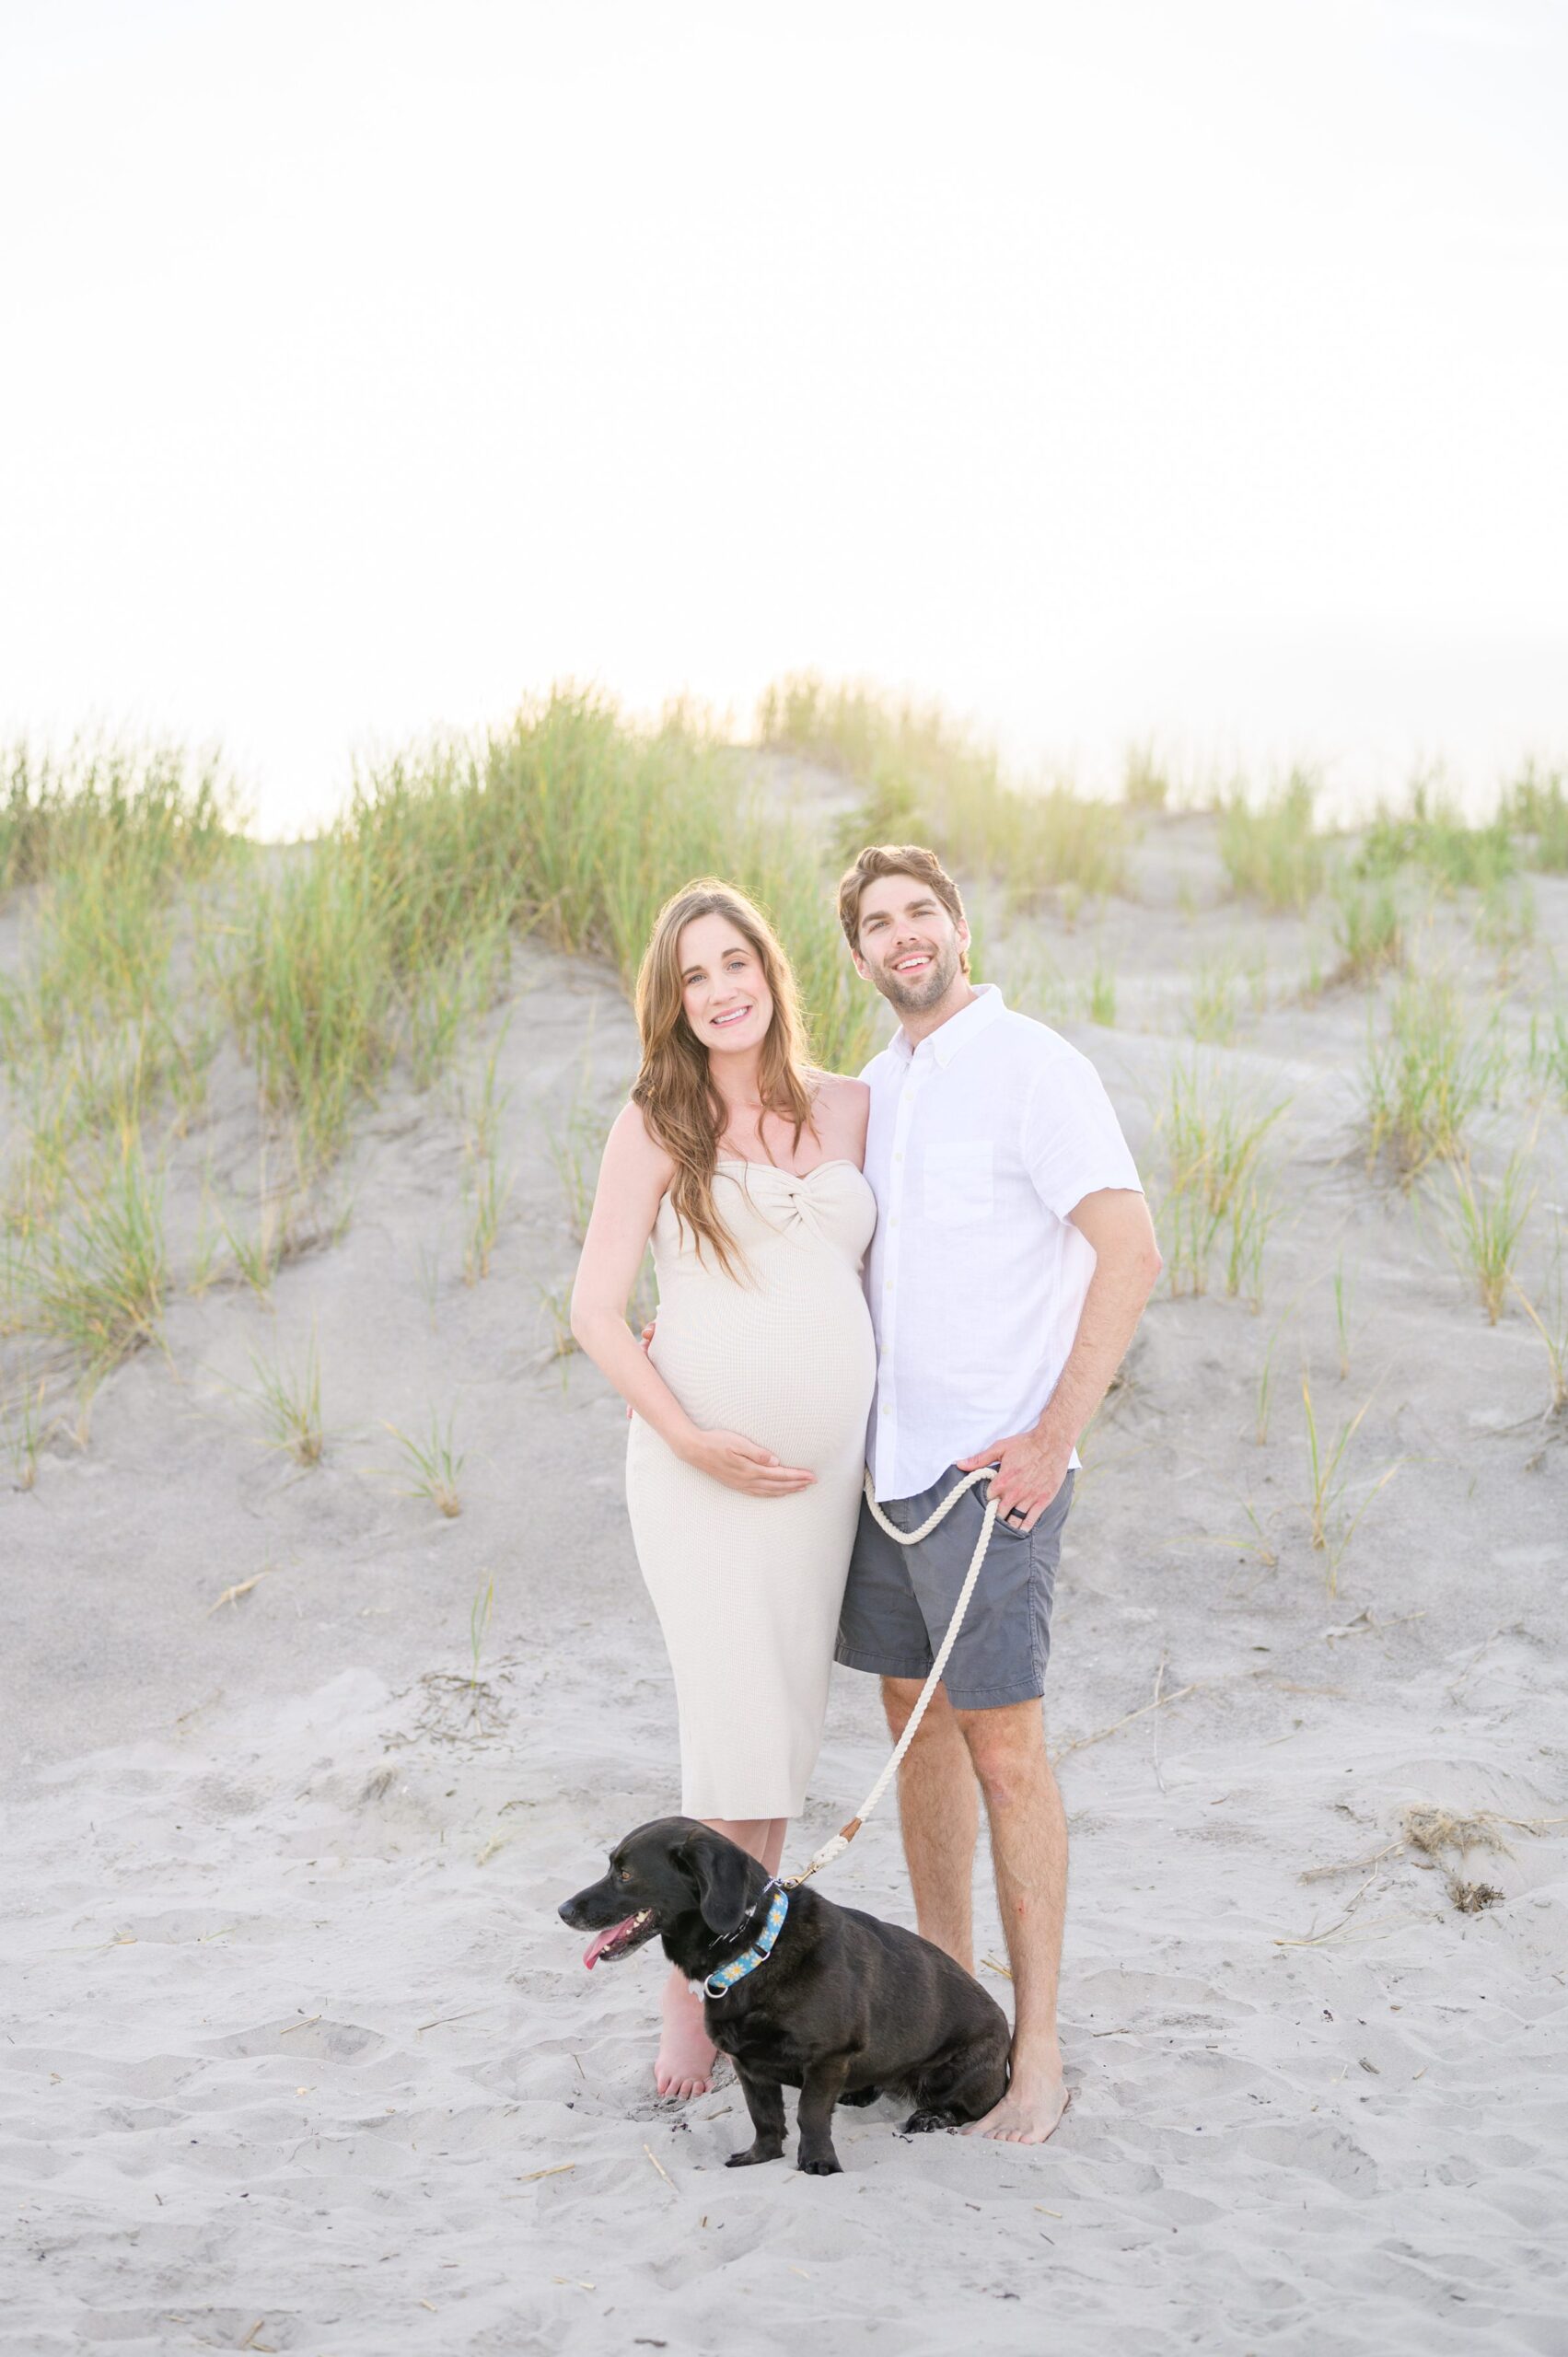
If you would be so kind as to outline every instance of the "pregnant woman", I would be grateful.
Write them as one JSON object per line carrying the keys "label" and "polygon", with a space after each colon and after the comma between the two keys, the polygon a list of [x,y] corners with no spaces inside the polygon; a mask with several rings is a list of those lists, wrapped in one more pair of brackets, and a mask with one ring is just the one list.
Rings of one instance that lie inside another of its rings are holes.
{"label": "pregnant woman", "polygon": [[[608,1139],[571,1307],[575,1337],[631,1406],[626,1491],[634,1545],[670,1655],[679,1710],[683,1813],[704,1820],[777,1871],[788,1819],[800,1811],[819,1746],[838,1620],[857,1517],[876,1359],[860,1266],[875,1224],[875,1199],[862,1171],[869,1096],[864,1084],[808,1065],[794,977],[768,923],[739,891],[705,880],[679,892],[661,911],[637,978],[641,1074]],[[709,2088],[714,2052],[702,2027],[702,2003],[675,1972],[665,1988],[656,2082],[659,2094],[690,2097]],[[626,1323],[627,1304],[651,1237],[660,1297],[656,1334],[646,1354]]]}

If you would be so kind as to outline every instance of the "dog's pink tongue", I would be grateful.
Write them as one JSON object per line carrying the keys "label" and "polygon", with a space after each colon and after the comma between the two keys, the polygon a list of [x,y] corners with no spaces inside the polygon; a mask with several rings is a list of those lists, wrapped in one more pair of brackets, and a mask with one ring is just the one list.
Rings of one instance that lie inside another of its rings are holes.
{"label": "dog's pink tongue", "polygon": [[596,1933],[586,1951],[583,1959],[586,1968],[591,1970],[605,1949],[619,1934],[627,1929],[633,1919],[627,1918]]}

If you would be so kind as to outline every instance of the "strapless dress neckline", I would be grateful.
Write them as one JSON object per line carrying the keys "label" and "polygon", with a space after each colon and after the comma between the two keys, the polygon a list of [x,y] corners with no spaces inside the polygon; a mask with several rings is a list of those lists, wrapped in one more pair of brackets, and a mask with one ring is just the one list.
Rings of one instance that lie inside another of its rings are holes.
{"label": "strapless dress neckline", "polygon": [[825,1160],[803,1173],[793,1172],[772,1163],[733,1155],[720,1155],[715,1157],[717,1165],[728,1164],[749,1169],[771,1171],[797,1184],[803,1183],[826,1170],[841,1167],[849,1167],[859,1171],[861,1167],[846,1156]]}

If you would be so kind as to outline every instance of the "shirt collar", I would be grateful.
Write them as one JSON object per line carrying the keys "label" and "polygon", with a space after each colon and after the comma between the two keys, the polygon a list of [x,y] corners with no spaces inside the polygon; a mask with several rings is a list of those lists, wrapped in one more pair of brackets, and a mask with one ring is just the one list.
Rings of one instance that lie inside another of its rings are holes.
{"label": "shirt collar", "polygon": [[[945,1068],[956,1054],[1006,1009],[1000,990],[993,984],[976,984],[976,998],[928,1036],[935,1061]],[[916,1051],[900,1025],[891,1043],[892,1051],[907,1064]]]}

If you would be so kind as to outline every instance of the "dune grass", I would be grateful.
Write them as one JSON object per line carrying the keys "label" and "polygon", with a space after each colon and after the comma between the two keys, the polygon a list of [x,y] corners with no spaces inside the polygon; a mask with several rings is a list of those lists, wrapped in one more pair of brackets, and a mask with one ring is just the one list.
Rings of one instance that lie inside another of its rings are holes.
{"label": "dune grass", "polygon": [[214,756],[192,757],[176,745],[145,749],[127,744],[74,747],[63,757],[36,752],[24,742],[0,756],[0,900],[30,887],[23,978],[3,994],[0,1041],[9,1062],[30,1053],[50,1055],[119,1026],[157,1086],[177,1060],[177,1001],[168,980],[180,919],[197,905],[192,888],[210,878],[233,856],[241,806],[237,790]]}
{"label": "dune grass", "polygon": [[1472,827],[1433,781],[1420,778],[1412,784],[1407,806],[1400,811],[1382,805],[1364,837],[1355,865],[1363,877],[1388,877],[1407,865],[1420,868],[1445,892],[1495,886],[1513,874],[1517,862],[1507,814],[1502,810],[1487,824]]}
{"label": "dune grass", "polygon": [[1527,882],[1496,878],[1488,879],[1481,887],[1474,922],[1475,939],[1498,958],[1500,977],[1507,980],[1516,954],[1528,949],[1536,939],[1538,914],[1535,896]]}
{"label": "dune grass", "polygon": [[1327,855],[1325,842],[1315,827],[1315,781],[1299,767],[1260,805],[1237,793],[1220,805],[1218,848],[1234,892],[1259,900],[1271,911],[1302,912],[1324,887]]}
{"label": "dune grass", "polygon": [[1129,747],[1123,765],[1123,800],[1129,808],[1142,813],[1156,814],[1163,812],[1169,802],[1170,782],[1167,769],[1157,761],[1152,743]]}
{"label": "dune grass", "polygon": [[14,1404],[0,1405],[0,1430],[12,1468],[13,1487],[21,1492],[30,1491],[36,1484],[39,1457],[49,1433],[44,1409],[48,1380],[25,1378],[18,1386]]}
{"label": "dune grass", "polygon": [[1369,1170],[1384,1158],[1406,1188],[1434,1159],[1457,1159],[1464,1149],[1469,1120],[1500,1082],[1506,1057],[1494,1022],[1478,1032],[1467,1021],[1452,981],[1442,974],[1414,978],[1400,986],[1390,1005],[1387,1029],[1379,1036],[1370,1025],[1362,1076]]}
{"label": "dune grass", "polygon": [[629,987],[659,905],[693,877],[718,874],[749,890],[772,917],[796,964],[815,1054],[827,1067],[855,1070],[869,1051],[877,1013],[848,964],[821,866],[803,837],[750,807],[719,746],[681,714],[648,731],[630,726],[606,699],[561,691],[471,746],[440,744],[397,757],[359,779],[344,819],[253,896],[223,961],[224,993],[270,1105],[295,1117],[318,1164],[340,1150],[357,1103],[375,1095],[394,1056],[409,1042],[427,1077],[504,976],[507,935],[530,930],[561,950],[607,958]]}
{"label": "dune grass", "polygon": [[1301,1378],[1308,1482],[1308,1506],[1311,1546],[1326,1555],[1328,1594],[1336,1594],[1339,1565],[1359,1523],[1374,1501],[1398,1470],[1397,1460],[1373,1480],[1353,1512],[1349,1504],[1347,1454],[1371,1404],[1370,1399],[1330,1437],[1319,1433],[1308,1371],[1304,1364]]}
{"label": "dune grass", "polygon": [[164,882],[206,873],[225,855],[240,815],[239,796],[215,754],[192,757],[178,744],[142,748],[130,743],[79,741],[59,756],[18,739],[0,754],[0,897],[48,878],[112,871]]}
{"label": "dune grass", "polygon": [[450,1067],[468,1034],[480,1023],[505,988],[510,968],[511,935],[499,921],[428,970],[418,992],[411,997],[408,1007],[407,1041],[410,1070],[416,1087],[429,1087]]}
{"label": "dune grass", "polygon": [[545,1134],[550,1158],[557,1177],[573,1241],[580,1246],[586,1237],[608,1125],[593,1105],[593,1039],[591,1019],[580,1067],[561,1126],[546,1125]]}
{"label": "dune grass", "polygon": [[[795,958],[818,1058],[856,1071],[887,1019],[846,958],[820,848],[752,803],[734,755],[685,713],[637,727],[601,696],[561,690],[475,739],[418,745],[361,773],[343,818],[313,843],[265,855],[235,841],[238,799],[215,760],[167,749],[76,749],[59,761],[17,747],[0,758],[0,895],[24,893],[24,970],[0,988],[0,1036],[10,1122],[1,1201],[8,1324],[69,1344],[93,1377],[160,1332],[166,1276],[156,1155],[144,1141],[155,1113],[179,1129],[201,1119],[211,1064],[229,1026],[254,1067],[263,1112],[296,1138],[302,1188],[343,1148],[355,1116],[401,1058],[421,1086],[442,1072],[502,989],[517,935],[608,960],[629,985],[657,906],[679,885],[705,873],[734,878],[766,906]],[[833,763],[861,794],[849,833],[928,836],[956,865],[1000,877],[1011,901],[1052,890],[1062,912],[1121,884],[1132,824],[1122,807],[1020,791],[1003,777],[995,754],[937,711],[798,674],[768,691],[759,719],[761,739]],[[1515,783],[1497,823],[1470,829],[1423,784],[1399,819],[1381,813],[1338,898],[1342,969],[1370,981],[1403,953],[1395,876],[1409,865],[1481,892],[1479,924],[1517,940],[1521,920],[1511,861],[1552,866],[1565,819],[1562,774],[1529,771]],[[1172,1291],[1202,1292],[1212,1280],[1257,1302],[1275,1204],[1261,1145],[1279,1111],[1200,1088],[1196,1073],[1174,1075],[1166,1120]],[[1446,984],[1405,983],[1367,1053],[1368,1160],[1386,1155],[1407,1181],[1435,1156],[1462,1154],[1466,1123],[1501,1069],[1497,1033],[1469,1031]],[[1310,777],[1298,771],[1259,809],[1235,796],[1220,809],[1221,845],[1233,887],[1276,909],[1306,907],[1327,873]],[[470,1153],[466,1275],[487,1270],[508,1186],[492,1144]],[[1532,1020],[1530,1072],[1568,1104],[1568,1031],[1562,1013]],[[1203,973],[1195,990],[1191,1028],[1202,1038],[1234,1037],[1237,978]],[[1124,784],[1132,808],[1163,807],[1167,788],[1149,754],[1135,750]],[[589,1181],[587,1132],[559,1142],[577,1226]],[[229,1235],[236,1261],[264,1298],[281,1253]],[[1115,1020],[1115,979],[1097,963],[1083,1002],[1096,1021]]]}
{"label": "dune grass", "polygon": [[143,1133],[152,1111],[172,1100],[176,1129],[198,1117],[216,1037],[207,1010],[189,1003],[176,972],[180,948],[200,928],[201,896],[233,858],[240,798],[215,756],[192,757],[179,747],[81,742],[57,757],[19,742],[0,754],[0,899],[20,899],[21,970],[0,989],[0,1051],[8,1135],[0,1210],[12,1262],[10,1324],[65,1348],[81,1365],[88,1389],[128,1353],[160,1338],[167,1285],[161,1186]]}
{"label": "dune grass", "polygon": [[1568,1009],[1559,1004],[1544,1014],[1534,1012],[1530,1016],[1526,1064],[1533,1085],[1568,1111]]}
{"label": "dune grass", "polygon": [[[343,818],[312,843],[265,853],[234,837],[239,801],[215,761],[110,747],[52,758],[17,747],[0,761],[0,894],[27,890],[23,972],[0,988],[0,1036],[10,1118],[2,1185],[6,1248],[26,1260],[27,1320],[79,1349],[94,1376],[158,1329],[165,1272],[143,1132],[156,1108],[181,1130],[201,1118],[213,1059],[229,1028],[255,1070],[264,1133],[292,1138],[301,1189],[313,1185],[401,1056],[420,1086],[434,1080],[505,983],[512,937],[529,930],[557,948],[608,958],[629,987],[657,909],[668,893],[703,874],[733,878],[766,907],[796,960],[815,1057],[829,1068],[857,1070],[875,1042],[882,1009],[849,966],[819,851],[804,834],[753,805],[726,749],[684,714],[636,728],[602,697],[560,691],[474,741],[417,747],[359,776]],[[487,1267],[508,1183],[492,1153],[474,1159],[466,1269],[470,1279]],[[277,1264],[270,1244],[230,1233],[236,1262],[264,1296]],[[94,1175],[109,1150],[119,1178],[107,1188]]]}
{"label": "dune grass", "polygon": [[292,1457],[302,1468],[312,1469],[322,1461],[326,1442],[321,1411],[319,1352],[314,1333],[299,1368],[280,1359],[269,1364],[253,1353],[250,1357],[257,1386],[253,1397],[270,1446]]}
{"label": "dune grass", "polygon": [[1184,1010],[1184,1028],[1192,1039],[1202,1043],[1230,1045],[1235,1039],[1242,1019],[1241,997],[1246,982],[1255,1005],[1261,988],[1261,973],[1254,974],[1249,984],[1239,959],[1231,954],[1211,960],[1201,960],[1195,969]]}
{"label": "dune grass", "polygon": [[995,956],[975,963],[975,970],[1000,982],[1010,1006],[1056,1028],[1081,1012],[1081,1003],[1048,948],[1037,935],[1020,930],[1001,944]]}
{"label": "dune grass", "polygon": [[87,1371],[89,1387],[134,1351],[161,1339],[163,1305],[168,1286],[161,1180],[147,1168],[139,1150],[106,1157],[87,1178],[73,1173],[65,1215],[37,1240],[29,1324],[41,1337],[66,1345]]}
{"label": "dune grass", "polygon": [[494,1155],[470,1154],[466,1160],[463,1185],[466,1223],[463,1255],[463,1282],[472,1287],[489,1275],[501,1225],[512,1190],[512,1175]]}
{"label": "dune grass", "polygon": [[[250,850],[236,838],[241,798],[215,757],[190,757],[179,749],[96,745],[55,757],[16,747],[0,763],[0,888],[21,897],[21,970],[0,993],[0,1055],[9,1140],[0,1202],[0,1226],[20,1265],[9,1323],[69,1351],[88,1389],[134,1350],[163,1338],[163,1305],[170,1283],[162,1228],[164,1143],[202,1119],[212,1060],[222,1043],[222,1012],[209,990],[214,914],[242,888]],[[213,1283],[210,1246],[197,1283]]]}
{"label": "dune grass", "polygon": [[1496,1182],[1477,1178],[1468,1161],[1452,1165],[1453,1191],[1442,1213],[1448,1248],[1458,1269],[1473,1283],[1490,1324],[1497,1325],[1511,1290],[1517,1290],[1514,1271],[1537,1190],[1530,1182],[1530,1155],[1526,1146],[1512,1155]]}
{"label": "dune grass", "polygon": [[413,1438],[389,1423],[386,1428],[401,1446],[407,1482],[405,1494],[426,1498],[446,1518],[454,1519],[461,1514],[461,1499],[458,1482],[466,1457],[453,1449],[453,1419],[449,1417],[444,1431],[435,1411],[431,1411],[429,1438]]}
{"label": "dune grass", "polygon": [[1342,1254],[1335,1270],[1332,1286],[1334,1303],[1339,1380],[1343,1383],[1349,1377],[1351,1360],[1350,1339],[1350,1306],[1353,1288],[1347,1287]]}
{"label": "dune grass", "polygon": [[1545,872],[1568,873],[1568,770],[1549,769],[1530,761],[1504,795],[1502,817],[1519,842],[1524,864]]}
{"label": "dune grass", "polygon": [[270,1207],[263,1204],[257,1232],[252,1236],[220,1213],[220,1230],[230,1253],[235,1272],[261,1303],[270,1303],[274,1280],[283,1260],[283,1223],[270,1215]]}
{"label": "dune grass", "polygon": [[546,1355],[551,1360],[563,1363],[578,1353],[580,1347],[572,1330],[570,1318],[571,1283],[569,1279],[552,1287],[538,1286],[539,1318],[550,1329]]}
{"label": "dune grass", "polygon": [[878,1022],[847,959],[827,879],[807,840],[750,801],[723,748],[679,714],[651,732],[633,729],[600,700],[558,694],[487,741],[482,775],[469,784],[465,798],[484,807],[495,834],[494,861],[511,861],[511,916],[562,949],[606,956],[629,988],[658,909],[669,893],[693,877],[714,874],[740,885],[765,908],[787,946],[799,981],[815,1054],[827,1066],[857,1070]]}
{"label": "dune grass", "polygon": [[1123,888],[1130,829],[1122,807],[1079,797],[1060,784],[1028,793],[1005,780],[995,750],[934,705],[892,698],[863,684],[829,682],[812,672],[786,676],[765,690],[757,714],[757,737],[766,745],[800,753],[838,770],[860,787],[862,802],[838,834],[835,846],[846,862],[863,843],[876,841],[926,841],[952,868],[983,872],[1003,881],[1011,901],[1025,906],[1052,888],[1067,886],[1098,896]]}
{"label": "dune grass", "polygon": [[340,1149],[358,1102],[371,1094],[390,1062],[395,1046],[393,993],[373,870],[367,862],[341,858],[325,845],[310,847],[278,877],[258,880],[235,920],[218,970],[223,999],[243,1050],[254,1063],[263,1101],[271,1111],[296,1122],[308,1166],[320,1167]]}
{"label": "dune grass", "polygon": [[499,1085],[499,1062],[512,1018],[507,1014],[481,1070],[477,1089],[459,1091],[464,1121],[462,1192],[466,1224],[462,1260],[463,1281],[471,1287],[489,1275],[495,1246],[514,1183],[513,1170],[500,1158],[501,1120],[512,1092]]}
{"label": "dune grass", "polygon": [[0,870],[12,890],[26,888],[20,973],[0,985],[0,1051],[13,1107],[31,1138],[34,1162],[61,1177],[75,1150],[108,1132],[129,1152],[151,1107],[171,1095],[182,1123],[199,1113],[216,1037],[208,1012],[180,991],[173,970],[177,943],[202,929],[200,888],[233,853],[223,821],[238,805],[212,768],[192,770],[174,751],[154,758],[111,751],[54,764],[17,750],[8,758],[8,800],[0,808]]}
{"label": "dune grass", "polygon": [[1172,1295],[1205,1294],[1215,1248],[1224,1238],[1224,1280],[1227,1295],[1245,1297],[1255,1309],[1262,1306],[1262,1258],[1277,1213],[1274,1178],[1262,1158],[1264,1141],[1286,1108],[1283,1099],[1269,1105],[1250,1098],[1234,1084],[1215,1078],[1196,1062],[1173,1065],[1156,1123],[1167,1167],[1167,1182],[1157,1221]]}
{"label": "dune grass", "polygon": [[1103,1028],[1114,1028],[1117,1020],[1117,986],[1114,970],[1098,959],[1084,986],[1084,1009],[1088,1020]]}
{"label": "dune grass", "polygon": [[470,1606],[470,1689],[477,1684],[480,1666],[483,1646],[493,1619],[494,1600],[494,1582],[493,1576],[488,1576],[484,1589],[477,1591]]}
{"label": "dune grass", "polygon": [[1335,913],[1333,930],[1340,962],[1330,979],[1334,982],[1366,986],[1404,963],[1405,954],[1404,925],[1392,883],[1385,877],[1367,888],[1342,877],[1334,885]]}

